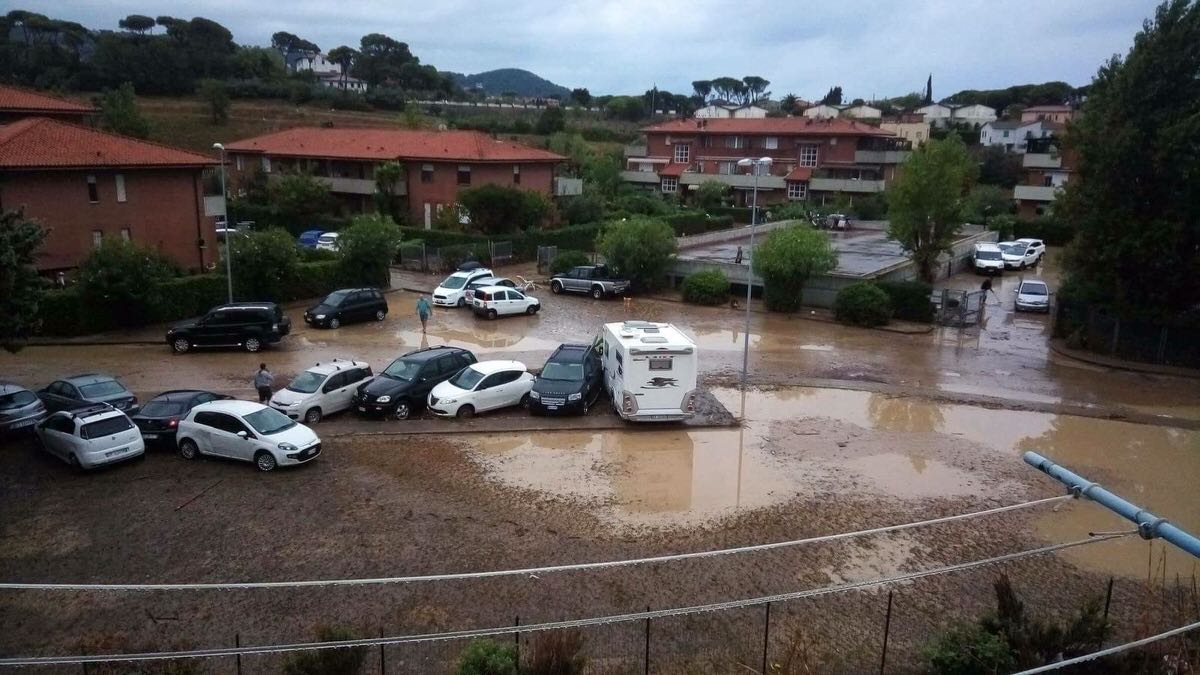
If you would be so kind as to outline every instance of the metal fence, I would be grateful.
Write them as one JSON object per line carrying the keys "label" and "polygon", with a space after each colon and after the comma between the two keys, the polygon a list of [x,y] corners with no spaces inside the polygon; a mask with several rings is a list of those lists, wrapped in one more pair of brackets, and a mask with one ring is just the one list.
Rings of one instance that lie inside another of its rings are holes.
{"label": "metal fence", "polygon": [[422,243],[401,244],[398,256],[399,266],[404,269],[425,272],[435,272],[452,271],[464,261],[476,261],[494,266],[511,263],[515,256],[512,241],[493,242],[489,241],[484,244],[463,244],[432,247]]}
{"label": "metal fence", "polygon": [[968,327],[978,325],[983,321],[986,304],[986,291],[977,290],[973,291],[950,289],[943,289],[934,293],[931,299],[935,306],[935,320],[939,325],[955,327]]}
{"label": "metal fence", "polygon": [[558,250],[558,246],[538,246],[537,251],[537,269],[539,274],[549,274],[553,261],[557,254]]}
{"label": "metal fence", "polygon": [[1200,326],[1174,325],[1134,319],[1121,319],[1099,308],[1080,303],[1059,301],[1056,318],[1056,333],[1090,351],[1133,361],[1191,368],[1200,368]]}

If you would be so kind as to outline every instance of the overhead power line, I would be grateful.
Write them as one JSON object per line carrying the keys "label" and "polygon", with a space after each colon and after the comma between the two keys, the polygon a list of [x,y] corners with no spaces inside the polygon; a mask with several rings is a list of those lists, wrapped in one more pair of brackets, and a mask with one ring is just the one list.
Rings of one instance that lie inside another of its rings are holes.
{"label": "overhead power line", "polygon": [[1020,672],[1013,675],[1031,675],[1052,671],[1116,654],[1189,632],[1200,628],[1200,621],[1182,626],[1151,636],[1088,654]]}
{"label": "overhead power line", "polygon": [[565,564],[518,569],[369,578],[331,579],[284,581],[191,583],[36,583],[6,582],[0,583],[0,590],[115,591],[160,591],[289,588],[370,585],[429,582],[519,576],[623,567],[646,564],[663,563],[772,550],[894,532],[1002,513],[1072,499],[1072,495],[1062,495],[983,510],[907,523],[792,540],[730,548],[629,559]]}
{"label": "overhead power line", "polygon": [[35,657],[0,658],[0,667],[167,660],[189,658],[210,658],[275,653],[444,641],[612,624],[735,609],[771,603],[796,600],[910,581],[936,575],[973,569],[1125,537],[1130,534],[1113,534],[1084,539],[911,573],[768,596],[715,603],[606,616],[523,625],[352,640],[228,647],[180,651]]}

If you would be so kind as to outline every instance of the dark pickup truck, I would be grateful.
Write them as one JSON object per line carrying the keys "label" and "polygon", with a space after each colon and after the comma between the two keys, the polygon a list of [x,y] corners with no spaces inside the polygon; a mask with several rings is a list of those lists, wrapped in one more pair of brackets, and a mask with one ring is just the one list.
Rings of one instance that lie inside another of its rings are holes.
{"label": "dark pickup truck", "polygon": [[606,266],[602,265],[574,267],[564,273],[556,275],[551,279],[550,284],[551,291],[556,294],[570,292],[588,294],[597,299],[625,294],[630,285],[628,280],[614,276]]}

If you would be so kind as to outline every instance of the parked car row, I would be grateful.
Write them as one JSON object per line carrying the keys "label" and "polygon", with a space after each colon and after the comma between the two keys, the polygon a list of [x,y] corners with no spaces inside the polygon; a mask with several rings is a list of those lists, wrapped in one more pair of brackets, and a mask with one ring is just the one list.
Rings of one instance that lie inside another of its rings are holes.
{"label": "parked car row", "polygon": [[1036,267],[1043,260],[1046,250],[1045,242],[1039,239],[1023,238],[1018,240],[995,243],[983,242],[975,244],[973,254],[974,268],[977,273],[984,274],[1001,273],[1007,270],[1023,270],[1030,267]]}

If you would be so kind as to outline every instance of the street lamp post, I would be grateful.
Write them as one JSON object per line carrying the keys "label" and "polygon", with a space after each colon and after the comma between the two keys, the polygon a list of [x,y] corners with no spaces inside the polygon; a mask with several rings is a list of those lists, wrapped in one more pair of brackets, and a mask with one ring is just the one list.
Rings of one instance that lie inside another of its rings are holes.
{"label": "street lamp post", "polygon": [[212,147],[220,151],[220,165],[219,176],[225,214],[224,253],[227,275],[227,286],[228,302],[233,303],[231,262],[232,254],[232,245],[230,231],[232,222],[229,211],[225,171],[225,149],[222,143],[214,143]]}
{"label": "street lamp post", "polygon": [[744,167],[751,167],[754,178],[752,196],[752,218],[750,226],[749,255],[746,283],[746,298],[743,361],[741,383],[743,391],[747,389],[748,375],[748,363],[750,324],[751,319],[750,310],[752,286],[754,243],[757,220],[757,205],[758,177],[762,167],[770,167],[773,160],[769,157],[762,157],[758,159],[747,158],[738,161],[738,165]]}

